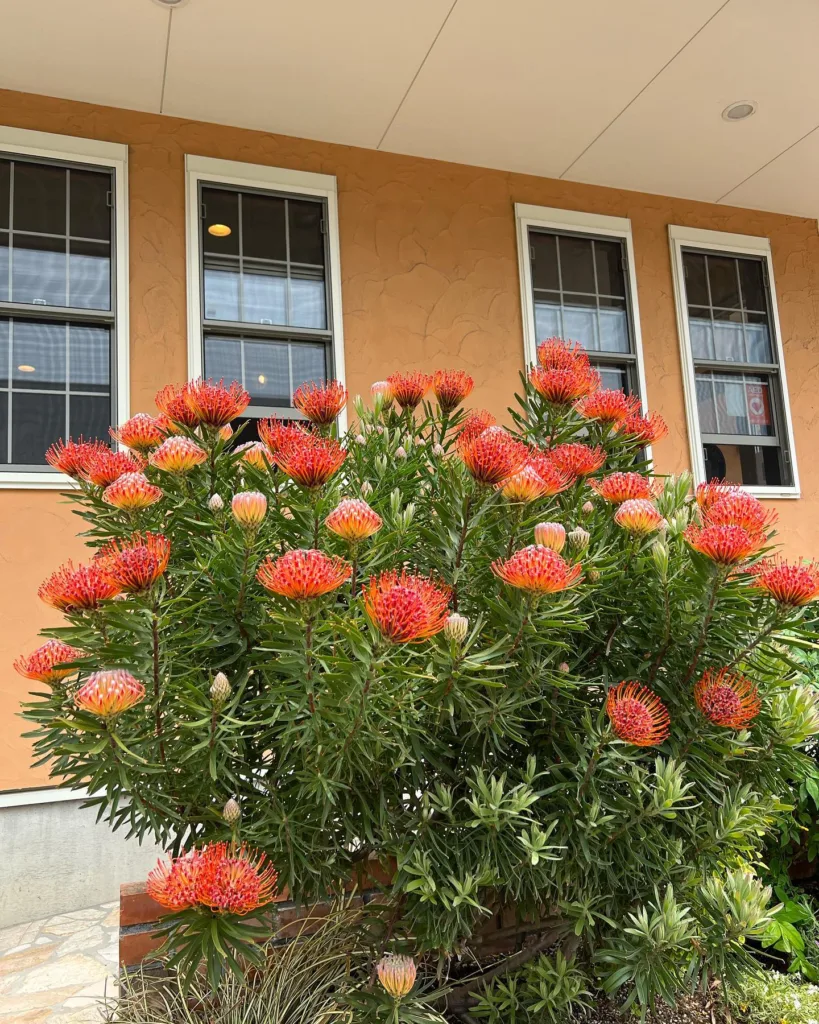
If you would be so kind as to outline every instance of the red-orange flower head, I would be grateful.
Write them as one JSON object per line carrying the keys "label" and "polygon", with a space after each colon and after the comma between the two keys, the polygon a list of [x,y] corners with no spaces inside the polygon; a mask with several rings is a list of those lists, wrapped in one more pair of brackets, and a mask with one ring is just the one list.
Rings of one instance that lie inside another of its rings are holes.
{"label": "red-orange flower head", "polygon": [[242,916],[272,902],[276,895],[277,871],[267,860],[265,854],[250,848],[243,844],[237,848],[224,842],[209,844],[202,852],[195,875],[194,889],[197,903],[219,913],[228,913]]}
{"label": "red-orange flower head", "polygon": [[701,527],[691,525],[684,531],[684,537],[691,547],[719,565],[726,566],[734,565],[757,553],[766,542],[763,534],[749,532],[742,527],[734,525],[717,525]]}
{"label": "red-orange flower head", "polygon": [[505,498],[514,503],[529,503],[547,494],[547,486],[530,463],[526,463],[518,470],[496,485]]}
{"label": "red-orange flower head", "polygon": [[608,475],[601,480],[589,480],[590,486],[607,501],[614,504],[621,504],[630,499],[642,499],[649,500],[655,496],[656,488],[651,480],[636,472],[615,472]]}
{"label": "red-orange flower head", "polygon": [[244,462],[256,469],[262,471],[266,471],[273,467],[274,461],[272,453],[268,447],[261,441],[251,441],[238,446],[235,450],[237,454],[241,453],[240,457],[242,462]]}
{"label": "red-orange flower head", "polygon": [[736,489],[712,502],[702,514],[704,525],[734,525],[744,527],[749,533],[764,532],[776,522],[777,514],[774,509],[768,509],[754,496],[740,489]]}
{"label": "red-orange flower head", "polygon": [[100,562],[106,575],[122,591],[129,593],[141,593],[149,590],[166,571],[170,557],[171,545],[167,537],[161,534],[147,532],[143,534],[136,533],[127,541],[113,541],[100,553]]}
{"label": "red-orange flower head", "polygon": [[819,566],[816,562],[791,564],[775,560],[767,560],[759,567],[761,572],[756,576],[753,586],[766,592],[777,602],[785,607],[794,608],[803,606],[819,598]]}
{"label": "red-orange flower head", "polygon": [[165,437],[165,433],[160,422],[154,417],[145,413],[137,413],[118,428],[111,427],[109,432],[113,439],[128,448],[141,453],[145,453],[160,444]]}
{"label": "red-orange flower head", "polygon": [[734,729],[745,729],[758,714],[761,708],[761,701],[757,688],[751,681],[739,674],[733,673],[727,668],[722,668],[717,672],[708,669],[695,685],[694,692],[695,701],[703,715],[716,725]]}
{"label": "red-orange flower head", "polygon": [[528,464],[532,467],[543,482],[544,486],[543,496],[553,496],[565,490],[572,485],[575,477],[557,464],[552,457],[551,452],[546,452],[535,449],[531,452]]}
{"label": "red-orange flower head", "polygon": [[109,447],[100,441],[86,442],[81,438],[76,442],[70,439],[65,442],[61,439],[49,447],[45,455],[46,462],[54,468],[77,480],[86,478],[86,474],[89,462],[94,455],[101,451],[110,452]]}
{"label": "red-orange flower head", "polygon": [[558,467],[574,477],[586,476],[599,470],[605,462],[606,454],[602,447],[593,448],[581,443],[570,443],[557,446],[550,451],[550,458]]}
{"label": "red-orange flower head", "polygon": [[274,456],[296,436],[307,436],[307,432],[298,424],[286,422],[273,418],[265,418],[258,421],[257,427],[259,436],[270,452]]}
{"label": "red-orange flower head", "polygon": [[227,386],[223,380],[216,382],[210,380],[198,379],[190,382],[185,387],[184,396],[187,406],[196,418],[197,423],[210,428],[222,428],[243,413],[250,402],[250,395],[237,380]]}
{"label": "red-orange flower head", "polygon": [[344,498],[325,520],[325,524],[329,530],[351,543],[356,543],[372,536],[381,529],[383,522],[382,517],[375,512],[364,499]]}
{"label": "red-orange flower head", "polygon": [[623,681],[609,690],[606,702],[606,710],[614,731],[618,738],[630,744],[643,747],[657,746],[666,739],[670,731],[670,717],[665,706],[653,691],[637,682]]}
{"label": "red-orange flower head", "polygon": [[346,450],[334,439],[305,434],[294,433],[287,443],[283,445],[275,455],[277,463],[282,470],[300,485],[308,489],[315,489],[327,483],[343,464],[347,454]]}
{"label": "red-orange flower head", "polygon": [[594,419],[611,426],[621,424],[631,415],[640,411],[639,399],[635,396],[628,396],[620,390],[607,390],[603,389],[595,392],[581,399],[576,406],[577,411],[584,417],[588,419]]}
{"label": "red-orange flower head", "polygon": [[74,702],[77,707],[101,718],[108,719],[118,715],[141,702],[145,695],[145,687],[130,672],[120,669],[111,669],[92,673],[74,695]]}
{"label": "red-orange flower head", "polygon": [[454,411],[472,392],[474,385],[474,379],[463,370],[438,370],[434,372],[432,387],[442,413],[448,414]]}
{"label": "red-orange flower head", "polygon": [[104,490],[102,497],[105,502],[121,510],[130,511],[135,511],[144,509],[159,501],[163,496],[162,488],[150,483],[142,472],[130,472],[122,475]]}
{"label": "red-orange flower head", "polygon": [[196,427],[200,420],[188,404],[186,400],[187,385],[178,385],[168,384],[155,395],[155,403],[162,414],[174,425],[192,428]]}
{"label": "red-orange flower head", "polygon": [[553,404],[566,405],[597,390],[601,384],[599,374],[591,366],[587,354],[578,343],[564,341],[559,338],[554,337],[545,340],[539,344],[537,352],[538,364],[530,370],[530,382],[544,399]]}
{"label": "red-orange flower head", "polygon": [[653,532],[659,528],[665,520],[651,500],[637,498],[624,501],[619,507],[614,516],[614,521],[625,530],[634,536],[644,536]]}
{"label": "red-orange flower head", "polygon": [[187,474],[207,460],[207,453],[192,439],[182,436],[173,436],[164,440],[157,449],[150,454],[148,463],[162,471],[178,475]]}
{"label": "red-orange flower head", "polygon": [[460,457],[475,480],[479,483],[487,485],[495,485],[522,468],[529,458],[529,452],[526,446],[514,438],[502,428],[493,426],[486,429],[480,434],[470,440],[464,440],[464,433],[459,436],[458,447]]}
{"label": "red-orange flower head", "polygon": [[413,371],[405,373],[394,373],[386,379],[392,390],[393,397],[403,410],[414,410],[420,403],[433,383],[433,379],[431,375],[418,371]]}
{"label": "red-orange flower head", "polygon": [[65,665],[85,656],[83,652],[59,640],[49,639],[46,643],[27,656],[19,656],[14,663],[15,670],[26,678],[53,685],[78,671]]}
{"label": "red-orange flower head", "polygon": [[236,521],[244,530],[256,531],[263,521],[267,511],[267,498],[262,492],[254,491],[244,491],[234,495],[231,502],[232,513]]}
{"label": "red-orange flower head", "polygon": [[665,438],[668,433],[668,427],[662,416],[655,412],[651,412],[648,416],[643,416],[638,410],[627,416],[621,427],[622,433],[642,444],[649,445],[656,443]]}
{"label": "red-orange flower head", "polygon": [[348,396],[347,391],[339,381],[334,380],[321,384],[312,382],[301,385],[295,392],[293,396],[293,405],[300,411],[312,422],[319,425],[328,425],[333,423],[347,402]]}
{"label": "red-orange flower head", "polygon": [[146,884],[146,892],[160,905],[173,912],[185,910],[197,905],[196,882],[202,855],[199,851],[194,850],[177,858],[171,858],[167,861],[160,860],[148,876]]}
{"label": "red-orange flower head", "polygon": [[539,522],[534,528],[534,535],[536,545],[548,548],[558,553],[562,551],[566,542],[566,532],[565,528],[562,524],[554,522]]}
{"label": "red-orange flower head", "polygon": [[386,639],[394,643],[420,642],[440,632],[446,624],[451,593],[450,588],[425,576],[406,572],[387,571],[371,579],[363,588],[365,609],[371,621]]}
{"label": "red-orange flower head", "polygon": [[580,581],[583,567],[579,564],[571,565],[565,561],[559,553],[551,548],[535,544],[517,551],[508,560],[498,559],[491,564],[491,571],[510,586],[537,595],[556,593],[576,586]]}
{"label": "red-orange flower head", "polygon": [[716,502],[740,489],[737,485],[730,484],[725,481],[714,478],[706,483],[702,483],[697,486],[695,492],[696,503],[703,513],[707,513]]}
{"label": "red-orange flower head", "polygon": [[86,480],[95,485],[104,488],[109,486],[125,474],[141,472],[143,465],[142,461],[137,461],[134,457],[123,452],[115,452],[103,445],[89,455],[86,465],[84,476]]}
{"label": "red-orange flower head", "polygon": [[373,400],[379,399],[381,404],[381,408],[385,410],[390,408],[393,403],[394,399],[393,391],[389,381],[381,380],[372,383],[370,389]]}
{"label": "red-orange flower head", "polygon": [[313,600],[337,590],[351,575],[351,566],[341,558],[328,555],[316,549],[294,549],[276,558],[269,556],[262,563],[257,572],[257,580],[266,590],[297,601]]}
{"label": "red-orange flower head", "polygon": [[117,595],[121,590],[105,573],[99,560],[86,566],[74,566],[70,561],[52,574],[39,588],[38,595],[46,604],[65,612],[92,610],[98,608],[101,602]]}
{"label": "red-orange flower head", "polygon": [[475,410],[468,413],[462,422],[458,431],[458,443],[462,445],[472,441],[490,427],[495,426],[497,422],[495,417],[486,410]]}

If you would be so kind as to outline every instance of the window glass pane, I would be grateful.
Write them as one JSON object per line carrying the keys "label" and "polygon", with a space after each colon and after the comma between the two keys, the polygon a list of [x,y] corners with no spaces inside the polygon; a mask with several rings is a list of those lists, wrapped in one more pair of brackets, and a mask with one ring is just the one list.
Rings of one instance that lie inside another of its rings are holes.
{"label": "window glass pane", "polygon": [[12,256],[12,300],[16,302],[64,306],[66,302],[66,263],[65,240],[15,234],[13,240],[14,250]]}
{"label": "window glass pane", "polygon": [[0,160],[0,228],[7,229],[9,225],[10,181],[10,162],[7,160]]}
{"label": "window glass pane", "polygon": [[704,434],[740,435],[764,437],[775,435],[771,399],[771,378],[761,374],[726,373],[698,370],[696,375],[697,395],[701,429]]}
{"label": "window glass pane", "polygon": [[548,338],[562,336],[562,330],[559,305],[544,302],[536,301],[534,307],[536,337],[538,342]]}
{"label": "window glass pane", "polygon": [[630,390],[628,386],[628,372],[626,367],[621,365],[599,364],[594,364],[601,378],[601,387],[608,390],[620,390],[627,392]]}
{"label": "window glass pane", "polygon": [[9,297],[9,233],[3,230],[0,234],[0,301],[8,301]]}
{"label": "window glass pane", "polygon": [[715,309],[714,316],[713,331],[715,358],[720,361],[727,361],[744,362],[748,361],[745,354],[744,341],[744,332],[741,313]]}
{"label": "window glass pane", "polygon": [[244,271],[242,283],[243,293],[243,321],[247,322],[277,325],[287,324],[286,307],[286,286],[285,267],[272,264],[253,264],[248,261],[244,263]]}
{"label": "window glass pane", "polygon": [[10,350],[9,327],[9,321],[6,319],[0,319],[0,387],[4,388],[8,386],[9,376]]}
{"label": "window glass pane", "polygon": [[559,290],[559,281],[557,261],[556,240],[554,235],[536,231],[530,231],[529,235],[530,243],[534,252],[532,259],[532,271],[533,287],[537,289]]}
{"label": "window glass pane", "polygon": [[705,256],[701,253],[685,252],[683,258],[687,299],[690,304],[704,306],[709,306],[710,302],[706,274]]}
{"label": "window glass pane", "polygon": [[109,427],[111,420],[111,403],[108,395],[98,396],[76,395],[72,394],[70,398],[69,419],[69,434],[74,438],[81,436],[90,440],[100,440],[110,443]]}
{"label": "window glass pane", "polygon": [[15,161],[14,166],[13,184],[14,230],[66,235],[66,170],[59,167]]}
{"label": "window glass pane", "polygon": [[[108,394],[110,387],[110,333],[107,327],[74,324],[69,327],[69,380],[71,389],[77,391],[92,391]],[[71,414],[73,419],[73,397]]]}
{"label": "window glass pane", "polygon": [[708,273],[711,291],[711,305],[715,307],[740,308],[740,303],[737,264],[736,257],[707,255]]}
{"label": "window glass pane", "polygon": [[747,313],[746,318],[745,332],[747,353],[748,362],[771,363],[775,361],[773,354],[767,320],[767,314]]}
{"label": "window glass pane", "polygon": [[89,242],[71,240],[70,245],[69,268],[69,305],[74,307],[107,310],[111,308],[110,267],[110,247],[108,243]]}
{"label": "window glass pane", "polygon": [[111,173],[71,169],[69,173],[70,207],[70,219],[69,228],[71,236],[105,240],[111,240],[111,209],[108,205],[108,194],[112,189]]}
{"label": "window glass pane", "polygon": [[558,245],[563,291],[595,293],[594,267],[592,249],[592,243],[590,239],[567,236],[560,236]]}
{"label": "window glass pane", "polygon": [[318,271],[311,275],[309,272],[297,269],[291,269],[290,290],[290,303],[291,309],[290,324],[294,326],[317,329],[326,329],[325,291],[323,272]]}
{"label": "window glass pane", "polygon": [[237,339],[229,339],[211,336],[205,336],[205,376],[217,380],[224,379],[227,383],[236,380],[242,383],[241,350],[241,342]]}
{"label": "window glass pane", "polygon": [[206,319],[236,321],[240,320],[239,301],[239,272],[238,261],[229,261],[225,259],[218,261],[206,258],[204,269],[204,315]]}
{"label": "window glass pane", "polygon": [[565,293],[563,312],[563,335],[566,340],[578,341],[588,350],[592,351],[600,348],[599,340],[597,332],[597,316],[596,301],[593,296],[571,295]]}
{"label": "window glass pane", "polygon": [[710,315],[710,310],[697,307],[689,307],[688,313],[689,319],[689,330],[693,354],[695,359],[707,359],[712,360],[716,358],[715,353],[712,321]]}
{"label": "window glass pane", "polygon": [[16,320],[12,322],[12,344],[13,350],[12,369],[14,388],[60,390],[64,391],[66,386],[66,325],[47,322]]}
{"label": "window glass pane", "polygon": [[322,203],[288,199],[290,262],[324,265],[324,239],[321,230],[321,222],[323,214],[323,207]]}
{"label": "window glass pane", "polygon": [[622,243],[595,240],[594,245],[597,274],[597,285],[599,293],[616,296],[625,297],[625,282],[622,263],[623,259],[623,250]]}
{"label": "window glass pane", "polygon": [[715,477],[746,486],[790,486],[793,482],[789,464],[780,448],[776,446],[721,444],[704,444],[705,477],[710,479]]}
{"label": "window glass pane", "polygon": [[600,350],[610,352],[629,352],[630,346],[625,299],[604,298],[600,298],[599,321]]}
{"label": "window glass pane", "polygon": [[[239,255],[239,215],[238,211],[239,193],[228,190],[203,188],[201,193],[205,216],[203,222],[202,242],[204,251],[224,255]],[[219,228],[226,227],[230,229],[228,234],[211,234],[208,229],[212,227]]]}
{"label": "window glass pane", "polygon": [[287,258],[286,246],[285,203],[284,198],[248,193],[242,193],[242,248],[244,256],[285,262]]}
{"label": "window glass pane", "polygon": [[8,408],[9,396],[7,392],[0,392],[0,464],[8,464]]}
{"label": "window glass pane", "polygon": [[738,259],[743,305],[746,310],[767,311],[766,290],[764,282],[762,261],[753,259]]}
{"label": "window glass pane", "polygon": [[291,349],[293,387],[294,390],[303,384],[312,381],[319,382],[327,378],[326,351],[325,345],[299,344],[293,343]]}
{"label": "window glass pane", "polygon": [[245,360],[245,378],[244,385],[251,395],[253,402],[257,404],[290,404],[292,393],[290,378],[290,365],[287,342],[255,342],[244,340]]}
{"label": "window glass pane", "polygon": [[14,392],[11,397],[12,403],[12,463],[19,465],[45,465],[45,452],[49,446],[66,433],[66,396],[61,394],[53,394]]}

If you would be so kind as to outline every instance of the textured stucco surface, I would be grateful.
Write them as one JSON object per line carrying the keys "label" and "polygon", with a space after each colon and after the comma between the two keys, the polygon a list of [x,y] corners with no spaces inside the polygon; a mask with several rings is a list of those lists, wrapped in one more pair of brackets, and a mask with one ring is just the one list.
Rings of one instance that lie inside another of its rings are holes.
{"label": "textured stucco surface", "polygon": [[[819,442],[819,414],[816,410],[819,381],[819,239],[814,221],[407,157],[117,109],[0,91],[0,122],[14,126],[129,144],[130,248],[131,410],[149,410],[157,387],[186,375],[184,157],[186,153],[335,174],[338,178],[344,323],[349,388],[356,393],[395,368],[447,366],[466,368],[477,379],[473,402],[503,415],[524,362],[513,203],[520,202],[627,217],[632,220],[649,405],[666,416],[672,431],[656,452],[659,472],[687,468],[689,456],[667,234],[668,223],[766,236],[771,239],[803,499],[779,503],[782,537],[790,554],[819,554],[815,524],[819,510],[819,468],[813,455]],[[10,668],[14,655],[35,645],[37,630],[51,619],[35,598],[36,585],[63,559],[81,554],[73,536],[77,522],[55,494],[0,491],[0,547],[4,584],[0,593],[0,790],[45,783],[45,773],[29,769],[29,749],[14,714],[27,686]]]}

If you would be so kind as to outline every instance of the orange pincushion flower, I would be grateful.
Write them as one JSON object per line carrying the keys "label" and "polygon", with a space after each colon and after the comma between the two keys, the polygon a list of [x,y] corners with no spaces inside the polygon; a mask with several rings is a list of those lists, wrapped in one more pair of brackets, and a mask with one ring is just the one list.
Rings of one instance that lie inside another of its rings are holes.
{"label": "orange pincushion flower", "polygon": [[643,499],[650,500],[655,494],[656,488],[651,480],[635,472],[616,472],[604,477],[601,481],[593,480],[589,481],[591,487],[607,501],[616,504],[620,504],[630,499]]}
{"label": "orange pincushion flower", "polygon": [[216,912],[244,915],[272,902],[276,895],[277,871],[267,860],[266,855],[243,844],[238,848],[223,842],[210,844],[202,851],[195,874],[194,890],[197,904],[209,907]]}
{"label": "orange pincushion flower", "polygon": [[169,562],[171,546],[168,538],[163,535],[147,532],[143,534],[136,533],[127,541],[113,541],[100,553],[100,562],[104,572],[121,591],[128,593],[141,593],[150,589],[153,585],[165,572]]}
{"label": "orange pincushion flower", "polygon": [[665,706],[653,691],[637,682],[623,681],[608,691],[606,703],[606,710],[614,731],[619,739],[636,746],[647,747],[660,745],[670,733],[670,717]]}
{"label": "orange pincushion flower", "polygon": [[75,693],[74,702],[77,707],[101,718],[111,718],[127,710],[142,701],[145,695],[145,687],[130,672],[120,669],[98,671],[92,674]]}
{"label": "orange pincushion flower", "polygon": [[743,729],[759,714],[761,703],[757,688],[751,681],[739,674],[733,673],[727,668],[722,668],[716,673],[708,669],[695,685],[694,692],[695,701],[701,712],[715,725],[736,729]]}
{"label": "orange pincushion flower", "polygon": [[718,525],[699,527],[692,525],[685,530],[683,535],[691,547],[719,565],[726,566],[734,565],[757,553],[765,543],[765,536],[757,532],[752,534],[742,527],[734,525]]}
{"label": "orange pincushion flower", "polygon": [[581,443],[571,443],[560,445],[552,449],[549,454],[552,461],[561,469],[575,477],[585,476],[595,472],[602,467],[606,459],[605,451],[600,447],[592,448]]}
{"label": "orange pincushion flower", "polygon": [[323,384],[312,382],[300,386],[293,395],[293,405],[307,417],[310,421],[319,425],[328,425],[333,423],[347,402],[348,396],[347,391],[339,381],[333,380]]}
{"label": "orange pincushion flower", "polygon": [[394,399],[392,388],[389,382],[383,380],[372,383],[370,389],[373,399],[380,397],[382,408],[386,410],[390,408],[393,403]]}
{"label": "orange pincushion flower", "polygon": [[171,858],[167,861],[160,860],[148,876],[146,883],[146,892],[160,905],[173,912],[177,912],[191,908],[197,904],[196,882],[202,855],[199,851],[194,850],[177,858]]}
{"label": "orange pincushion flower", "polygon": [[440,408],[443,413],[449,414],[471,394],[474,386],[474,379],[464,371],[458,370],[438,370],[434,373],[432,386]]}
{"label": "orange pincushion flower", "polygon": [[178,385],[168,384],[155,395],[155,402],[160,411],[171,424],[192,428],[197,426],[199,422],[198,417],[188,404],[186,400],[187,385]]}
{"label": "orange pincushion flower", "polygon": [[368,616],[384,637],[393,643],[420,642],[440,632],[446,624],[451,589],[425,576],[406,572],[386,571],[375,577],[371,577],[368,584],[363,588],[365,608]]}
{"label": "orange pincushion flower", "polygon": [[703,513],[707,513],[714,504],[723,498],[740,490],[738,486],[730,484],[725,481],[715,478],[705,483],[700,484],[696,487],[695,494],[696,503]]}
{"label": "orange pincushion flower", "polygon": [[574,477],[553,460],[550,452],[535,450],[531,455],[528,463],[535,471],[543,482],[544,486],[543,496],[553,496],[567,489],[574,482]]}
{"label": "orange pincushion flower", "polygon": [[276,462],[282,470],[303,487],[313,489],[323,486],[338,470],[346,458],[347,452],[335,439],[295,433],[275,454]]}
{"label": "orange pincushion flower", "polygon": [[104,445],[89,455],[86,465],[84,475],[85,479],[96,486],[106,487],[118,480],[124,474],[141,472],[144,463],[137,461],[134,457],[123,452],[114,452]]}
{"label": "orange pincushion flower", "polygon": [[159,445],[164,438],[165,432],[160,422],[154,417],[145,413],[137,413],[118,428],[111,427],[109,431],[112,438],[128,448],[143,453]]}
{"label": "orange pincushion flower", "polygon": [[213,428],[221,428],[240,415],[250,403],[250,395],[237,380],[226,386],[223,380],[218,381],[199,379],[190,382],[185,386],[184,395],[185,402],[199,424]]}
{"label": "orange pincushion flower", "polygon": [[86,478],[86,472],[91,458],[99,452],[110,452],[109,447],[102,442],[86,442],[81,438],[75,442],[69,438],[67,441],[60,440],[49,447],[45,455],[46,462],[54,468],[77,480]]}
{"label": "orange pincushion flower", "polygon": [[234,495],[231,502],[232,514],[239,525],[245,530],[254,531],[258,529],[265,517],[267,510],[267,497],[260,491],[244,491]]}
{"label": "orange pincushion flower", "polygon": [[433,379],[431,375],[418,371],[412,371],[405,373],[394,373],[388,377],[387,381],[391,388],[393,396],[403,410],[414,410],[420,403],[433,383]]}
{"label": "orange pincushion flower", "polygon": [[70,561],[50,576],[39,588],[38,595],[45,603],[58,610],[66,612],[90,610],[98,608],[101,602],[117,595],[120,591],[119,587],[107,577],[99,560],[86,566],[74,566]]}
{"label": "orange pincushion flower", "polygon": [[362,499],[344,498],[339,504],[325,519],[325,525],[334,533],[352,543],[357,542],[372,536],[381,529],[383,522],[382,518]]}
{"label": "orange pincushion flower", "polygon": [[458,446],[460,457],[475,480],[481,484],[492,485],[497,484],[520,469],[528,461],[529,453],[525,445],[515,439],[501,427],[489,427],[476,437],[470,440],[464,440],[464,434],[459,437]]}
{"label": "orange pincushion flower", "polygon": [[777,514],[775,510],[766,508],[756,497],[740,489],[736,489],[712,502],[703,513],[703,521],[705,525],[734,525],[742,527],[751,533],[765,531],[776,522]]}
{"label": "orange pincushion flower", "polygon": [[546,401],[556,405],[567,405],[595,391],[599,386],[600,381],[597,372],[591,368],[582,368],[548,369],[541,366],[532,366],[529,373],[529,381],[535,389]]}
{"label": "orange pincushion flower", "polygon": [[527,463],[520,469],[506,478],[496,485],[505,498],[514,503],[529,503],[545,495],[547,491],[547,486],[531,464]]}
{"label": "orange pincushion flower", "polygon": [[237,454],[241,453],[241,461],[246,463],[258,470],[265,471],[274,466],[274,461],[273,456],[269,448],[261,441],[252,441],[238,446],[235,450]]}
{"label": "orange pincushion flower", "polygon": [[269,591],[297,601],[310,600],[326,595],[340,587],[351,575],[351,566],[338,556],[330,556],[316,549],[294,549],[275,559],[269,555],[260,566],[256,575],[258,582]]}
{"label": "orange pincushion flower", "polygon": [[621,432],[642,444],[650,445],[658,442],[666,437],[668,433],[668,427],[662,416],[655,412],[651,412],[648,416],[644,416],[639,412],[635,412],[628,415],[621,426]]}
{"label": "orange pincushion flower", "polygon": [[148,463],[162,471],[179,475],[183,475],[191,471],[197,466],[207,461],[207,453],[190,438],[182,436],[172,436],[164,440],[155,451],[150,454]]}
{"label": "orange pincushion flower", "polygon": [[565,545],[566,539],[566,532],[565,528],[562,524],[554,522],[539,522],[534,528],[534,535],[536,545],[551,549],[558,553],[562,551]]}
{"label": "orange pincushion flower", "polygon": [[769,560],[762,564],[753,586],[766,592],[777,602],[786,607],[794,608],[803,606],[819,597],[819,567],[815,562],[794,564],[773,560]]}
{"label": "orange pincushion flower", "polygon": [[376,969],[379,981],[386,992],[395,1000],[399,1000],[409,994],[415,983],[417,972],[416,965],[411,957],[399,954],[387,953],[379,961]]}
{"label": "orange pincushion flower", "polygon": [[20,656],[14,663],[15,670],[26,678],[50,684],[54,684],[75,673],[76,669],[64,666],[84,656],[83,652],[59,640],[51,639],[27,656]]}
{"label": "orange pincushion flower", "polygon": [[651,500],[636,498],[624,501],[619,507],[614,516],[614,521],[629,533],[635,536],[644,536],[658,529],[665,520]]}
{"label": "orange pincushion flower", "polygon": [[295,423],[289,423],[273,418],[266,418],[258,421],[257,427],[260,438],[270,452],[274,456],[287,444],[294,438],[300,436],[308,436],[304,428]]}
{"label": "orange pincushion flower", "polygon": [[535,544],[517,551],[508,560],[498,559],[491,564],[491,571],[510,586],[538,595],[560,592],[578,585],[582,573],[581,564],[569,565],[558,552],[551,548]]}
{"label": "orange pincushion flower", "polygon": [[496,419],[492,414],[485,410],[476,410],[469,413],[462,422],[458,432],[458,444],[465,444],[474,439],[490,427],[496,425]]}
{"label": "orange pincushion flower", "polygon": [[105,502],[121,510],[130,511],[145,509],[160,500],[164,496],[161,488],[150,483],[146,477],[140,472],[130,472],[122,475],[104,490],[102,497]]}
{"label": "orange pincushion flower", "polygon": [[635,396],[628,396],[620,390],[604,390],[596,391],[580,400],[576,406],[577,411],[584,417],[588,419],[594,419],[609,425],[618,425],[623,423],[629,416],[639,412],[640,408],[639,399]]}

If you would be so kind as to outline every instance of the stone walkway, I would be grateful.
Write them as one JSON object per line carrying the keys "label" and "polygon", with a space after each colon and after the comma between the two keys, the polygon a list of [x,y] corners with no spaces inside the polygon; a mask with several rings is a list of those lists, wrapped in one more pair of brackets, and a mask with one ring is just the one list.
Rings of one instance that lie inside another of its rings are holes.
{"label": "stone walkway", "polygon": [[119,910],[118,902],[72,912],[0,930],[0,1024],[98,1024],[103,1018],[98,1005],[105,995],[110,999],[116,994]]}

